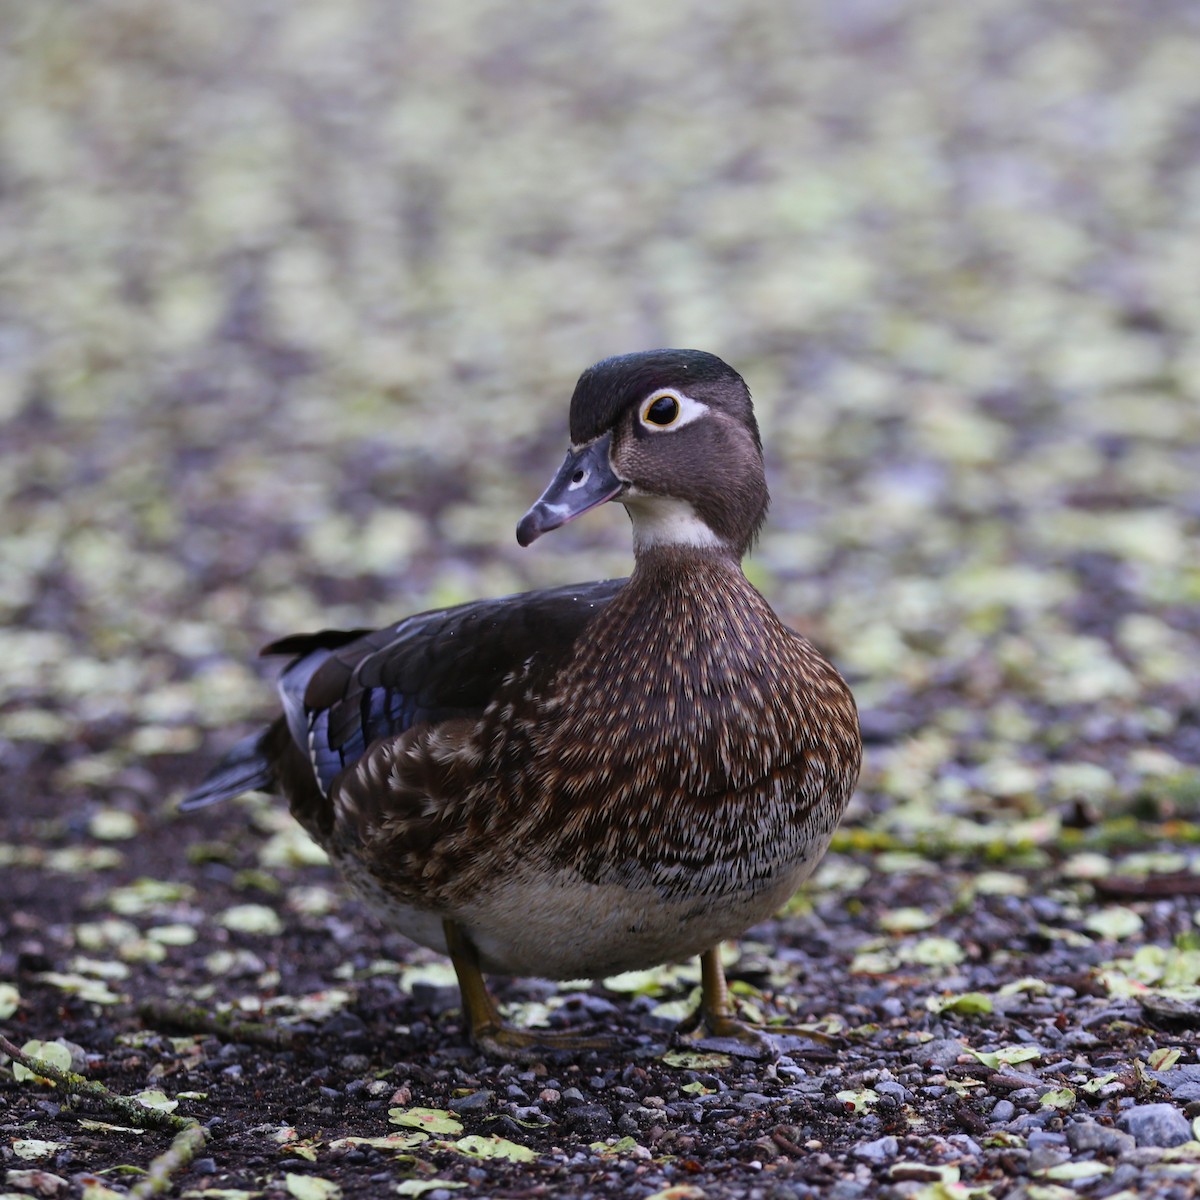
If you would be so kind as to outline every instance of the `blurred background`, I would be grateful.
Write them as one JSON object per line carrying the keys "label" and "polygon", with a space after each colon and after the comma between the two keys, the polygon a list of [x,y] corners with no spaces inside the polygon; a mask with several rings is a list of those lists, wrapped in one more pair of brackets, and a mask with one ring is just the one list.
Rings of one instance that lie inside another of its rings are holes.
{"label": "blurred background", "polygon": [[563,0],[551,6],[439,0],[1,2],[0,71],[0,740],[10,832],[34,811],[151,810],[200,773],[220,735],[273,709],[257,646],[291,630],[388,622],[424,606],[628,571],[630,534],[622,512],[607,508],[521,552],[512,531],[566,447],[566,404],[579,371],[605,355],[667,344],[708,349],[737,366],[755,394],[769,454],[773,517],[748,571],[784,616],[819,642],[854,682],[872,747],[856,814],[892,845],[1050,845],[1063,824],[1194,813],[1200,804],[1200,9],[1188,1],[900,0]]}

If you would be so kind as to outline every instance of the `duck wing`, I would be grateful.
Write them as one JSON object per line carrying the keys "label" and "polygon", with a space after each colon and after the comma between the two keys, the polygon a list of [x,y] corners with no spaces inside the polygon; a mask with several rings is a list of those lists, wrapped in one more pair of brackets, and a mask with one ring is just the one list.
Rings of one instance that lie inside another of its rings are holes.
{"label": "duck wing", "polygon": [[293,655],[278,682],[284,717],[237,743],[180,805],[186,811],[231,798],[249,790],[277,790],[283,775],[284,791],[294,795],[315,790],[326,798],[335,779],[375,742],[402,734],[415,726],[481,716],[505,678],[533,658],[564,655],[581,631],[627,582],[621,578],[529,592],[416,614],[378,631],[323,631],[286,637],[267,646],[262,653]]}

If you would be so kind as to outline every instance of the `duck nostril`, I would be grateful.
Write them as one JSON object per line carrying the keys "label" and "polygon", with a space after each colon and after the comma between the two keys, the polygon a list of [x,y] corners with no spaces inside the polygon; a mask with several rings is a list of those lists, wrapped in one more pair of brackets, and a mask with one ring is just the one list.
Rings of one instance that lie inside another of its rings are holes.
{"label": "duck nostril", "polygon": [[572,483],[577,484],[582,483],[587,473],[582,469],[576,471],[572,478]]}

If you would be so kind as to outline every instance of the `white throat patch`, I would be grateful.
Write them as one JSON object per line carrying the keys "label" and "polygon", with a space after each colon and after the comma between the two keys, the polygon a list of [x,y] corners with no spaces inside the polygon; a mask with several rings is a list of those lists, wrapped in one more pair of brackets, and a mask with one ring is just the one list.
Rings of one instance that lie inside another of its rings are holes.
{"label": "white throat patch", "polygon": [[687,501],[676,498],[639,493],[632,489],[617,499],[626,506],[632,520],[635,550],[666,545],[717,548],[727,548],[727,543],[714,532]]}

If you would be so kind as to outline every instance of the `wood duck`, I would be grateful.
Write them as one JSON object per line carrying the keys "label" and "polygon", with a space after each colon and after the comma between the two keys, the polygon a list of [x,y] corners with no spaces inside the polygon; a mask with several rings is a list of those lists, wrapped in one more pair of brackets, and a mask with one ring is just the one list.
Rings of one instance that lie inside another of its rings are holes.
{"label": "wood duck", "polygon": [[632,521],[636,566],[630,578],[535,591],[417,614],[381,631],[325,632],[284,638],[263,651],[294,656],[278,681],[284,716],[237,745],[182,805],[188,810],[255,789],[283,792],[293,813],[371,909],[409,938],[451,956],[470,1034],[483,1051],[516,1058],[535,1047],[588,1047],[598,1041],[504,1026],[480,973],[590,979],[701,955],[702,1001],[695,1021],[716,1036],[751,1036],[734,1014],[718,955],[718,944],[777,912],[821,859],[857,781],[861,744],[855,703],[843,678],[810,643],[784,625],[740,570],[769,507],[760,436],[744,379],[716,356],[698,351],[665,349],[608,358],[582,373],[570,403],[570,448],[556,475],[516,528],[522,547],[607,501],[623,503]]}

